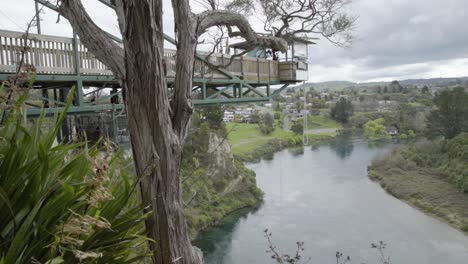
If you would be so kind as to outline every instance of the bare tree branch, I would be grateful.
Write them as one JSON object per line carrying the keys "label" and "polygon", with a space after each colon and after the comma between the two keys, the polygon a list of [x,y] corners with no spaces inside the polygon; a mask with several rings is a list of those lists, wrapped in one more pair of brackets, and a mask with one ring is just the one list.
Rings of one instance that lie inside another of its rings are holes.
{"label": "bare tree branch", "polygon": [[[120,46],[108,37],[106,33],[95,24],[86,11],[80,0],[65,0],[61,1],[58,9],[59,13],[69,21],[80,38],[80,41],[102,62],[109,67],[114,74],[116,78],[120,79],[121,81],[125,79],[124,50]],[[88,36],[93,36],[93,38],[86,37]]]}
{"label": "bare tree branch", "polygon": [[[224,10],[212,10],[210,11],[205,11],[197,15],[199,25],[198,28],[198,36],[202,35],[206,30],[214,26],[218,26],[237,27],[239,30],[239,32],[232,32],[235,33],[239,33],[235,36],[241,36],[252,46],[258,46],[268,48],[270,48],[284,52],[287,50],[287,41],[281,38],[266,36],[261,36],[256,33],[252,28],[248,20],[242,15],[238,13],[233,12]],[[229,36],[233,37],[233,34]]]}

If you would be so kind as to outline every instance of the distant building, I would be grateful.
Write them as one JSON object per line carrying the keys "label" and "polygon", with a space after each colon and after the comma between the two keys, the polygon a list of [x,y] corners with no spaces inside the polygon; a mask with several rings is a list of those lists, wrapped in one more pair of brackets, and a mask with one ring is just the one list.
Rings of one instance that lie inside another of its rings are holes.
{"label": "distant building", "polygon": [[399,134],[399,130],[395,127],[391,126],[392,127],[387,127],[387,129],[386,130],[389,135],[393,136],[397,136]]}
{"label": "distant building", "polygon": [[224,113],[223,121],[226,122],[233,122],[234,120],[235,113],[234,112],[226,111]]}

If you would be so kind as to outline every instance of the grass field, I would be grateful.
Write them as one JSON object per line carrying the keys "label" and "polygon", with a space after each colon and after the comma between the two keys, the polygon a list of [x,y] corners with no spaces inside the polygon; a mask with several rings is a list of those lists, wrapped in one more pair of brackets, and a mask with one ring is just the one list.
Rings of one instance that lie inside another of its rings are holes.
{"label": "grass field", "polygon": [[[228,140],[231,145],[233,154],[247,154],[267,144],[270,140],[275,139],[286,141],[293,139],[302,138],[302,136],[295,135],[293,132],[283,130],[277,127],[271,134],[267,135],[262,134],[259,128],[258,124],[236,123],[227,123]],[[325,132],[307,133],[309,141],[316,141],[334,138],[337,134],[335,131],[331,132],[323,131]],[[320,121],[322,125],[320,128],[339,128],[340,126],[333,121],[322,119],[314,119]],[[314,126],[313,129],[319,128]]]}
{"label": "grass field", "polygon": [[245,154],[251,152],[257,148],[262,146],[272,139],[279,139],[286,140],[290,138],[295,137],[294,133],[290,132],[277,128],[270,135],[266,135],[262,134],[259,128],[258,124],[236,123],[227,123],[228,139],[232,147],[233,154]]}
{"label": "grass field", "polygon": [[324,115],[319,115],[315,116],[313,115],[309,115],[308,118],[308,129],[330,128],[342,128],[341,124],[338,123],[334,120]]}

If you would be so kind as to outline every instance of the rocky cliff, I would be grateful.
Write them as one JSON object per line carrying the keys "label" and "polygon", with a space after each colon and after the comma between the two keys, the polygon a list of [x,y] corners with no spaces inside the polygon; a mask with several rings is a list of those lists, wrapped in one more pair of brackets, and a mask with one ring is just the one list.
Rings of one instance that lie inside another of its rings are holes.
{"label": "rocky cliff", "polygon": [[243,163],[233,157],[229,143],[218,131],[212,131],[202,127],[198,131],[195,136],[196,140],[188,140],[188,147],[192,153],[186,153],[183,173],[185,210],[192,238],[196,237],[199,231],[212,225],[216,225],[224,217],[231,212],[241,208],[257,205],[262,198],[262,191],[256,187],[255,173],[245,167]]}

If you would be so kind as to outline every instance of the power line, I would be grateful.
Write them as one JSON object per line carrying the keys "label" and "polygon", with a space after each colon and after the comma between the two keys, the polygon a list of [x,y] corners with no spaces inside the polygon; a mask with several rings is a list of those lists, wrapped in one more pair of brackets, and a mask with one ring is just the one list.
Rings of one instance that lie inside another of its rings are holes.
{"label": "power line", "polygon": [[15,25],[18,26],[16,27],[22,31],[25,31],[25,28],[22,27],[18,24],[12,19],[7,15],[0,9],[0,13],[7,19]]}

